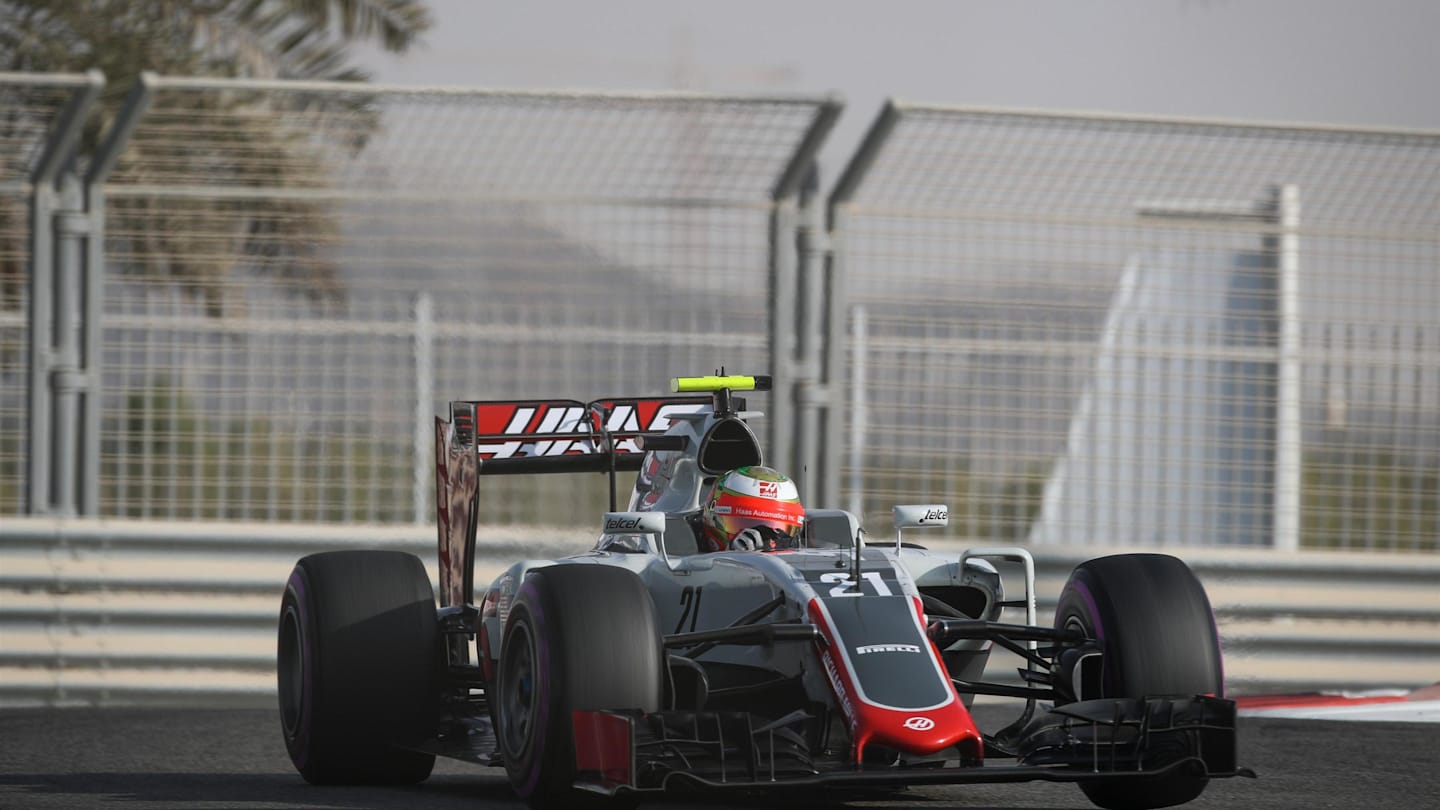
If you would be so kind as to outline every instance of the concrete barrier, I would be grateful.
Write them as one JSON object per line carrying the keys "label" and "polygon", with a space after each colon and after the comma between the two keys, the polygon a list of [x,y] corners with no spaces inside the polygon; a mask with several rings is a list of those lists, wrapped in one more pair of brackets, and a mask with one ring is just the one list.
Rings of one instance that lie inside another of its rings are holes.
{"label": "concrete barrier", "polygon": [[[339,548],[386,548],[416,553],[436,578],[432,527],[374,527],[18,519],[0,525],[0,704],[29,705],[168,703],[269,705],[274,701],[275,626],[281,591],[293,562],[306,553]],[[1221,630],[1230,693],[1422,687],[1440,680],[1440,556],[1172,549],[1189,563],[1207,586]],[[476,582],[485,582],[517,558],[558,556],[584,550],[592,540],[590,532],[507,527],[479,532]],[[1047,621],[1069,570],[1082,560],[1123,549],[1052,549],[1034,548],[1042,623]],[[988,677],[1009,682],[1020,660],[998,651]],[[958,552],[968,544],[955,538],[930,541],[931,549]]]}

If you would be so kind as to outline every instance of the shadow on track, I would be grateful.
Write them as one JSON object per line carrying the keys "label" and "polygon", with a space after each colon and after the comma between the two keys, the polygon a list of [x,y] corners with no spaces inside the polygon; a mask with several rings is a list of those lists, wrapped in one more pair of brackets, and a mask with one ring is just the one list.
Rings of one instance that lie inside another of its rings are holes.
{"label": "shadow on track", "polygon": [[369,808],[384,807],[435,808],[505,806],[521,807],[505,782],[444,774],[419,786],[397,788],[312,786],[292,774],[204,773],[151,772],[147,773],[74,772],[0,775],[0,805],[7,807],[82,807],[123,805],[148,808],[188,807],[252,809],[282,807],[305,808]]}
{"label": "shadow on track", "polygon": [[[502,771],[440,759],[434,775],[421,785],[403,788],[310,786],[295,773],[284,750],[275,709],[76,709],[0,709],[0,807],[78,810],[122,807],[126,810],[268,810],[279,808],[414,808],[418,810],[520,810]],[[1419,723],[1347,723],[1246,718],[1240,723],[1240,759],[1260,773],[1260,779],[1217,779],[1187,810],[1264,807],[1276,810],[1311,810],[1316,807],[1363,807],[1367,810],[1410,810],[1440,806],[1440,774],[1434,762],[1436,725]],[[868,810],[1008,808],[1012,810],[1092,807],[1077,788],[1068,784],[1032,783],[922,788],[892,793],[817,792],[808,796],[677,795],[639,805],[644,810],[671,810],[700,807],[710,810],[814,810],[845,806]]]}

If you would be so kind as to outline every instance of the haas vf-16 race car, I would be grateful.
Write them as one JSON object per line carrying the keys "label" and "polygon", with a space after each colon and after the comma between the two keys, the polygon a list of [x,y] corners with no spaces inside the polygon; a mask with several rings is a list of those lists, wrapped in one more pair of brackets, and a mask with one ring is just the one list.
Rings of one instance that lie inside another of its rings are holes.
{"label": "haas vf-16 race car", "polygon": [[[287,583],[279,621],[278,686],[284,739],[295,766],[309,782],[402,784],[426,779],[438,755],[504,768],[516,793],[534,807],[565,807],[581,793],[627,801],[671,791],[765,790],[1043,780],[1074,782],[1101,807],[1163,807],[1193,800],[1213,777],[1237,776],[1235,705],[1222,697],[1222,654],[1207,596],[1185,563],[1169,555],[1129,554],[1089,560],[1076,568],[1060,594],[1053,624],[1037,624],[1033,561],[1023,548],[995,547],[945,554],[906,541],[905,531],[947,524],[947,508],[939,503],[895,506],[895,539],[871,539],[855,515],[830,507],[803,510],[803,529],[783,543],[717,550],[696,519],[723,474],[764,464],[741,392],[769,389],[766,377],[718,376],[675,380],[675,396],[574,401],[456,401],[436,423],[439,601],[419,558],[380,549],[331,552],[301,558]],[[592,551],[567,558],[518,560],[491,583],[473,583],[479,491],[487,475],[597,471],[609,475],[611,503]],[[1015,700],[1014,721],[993,730],[978,727],[969,709],[977,694]],[[991,675],[985,667],[995,645],[1024,661],[1017,678]],[[617,508],[617,476],[638,472],[627,505]],[[1002,581],[1001,570],[1024,572],[1015,597]],[[1001,621],[1005,609],[1026,614],[1024,623]]]}

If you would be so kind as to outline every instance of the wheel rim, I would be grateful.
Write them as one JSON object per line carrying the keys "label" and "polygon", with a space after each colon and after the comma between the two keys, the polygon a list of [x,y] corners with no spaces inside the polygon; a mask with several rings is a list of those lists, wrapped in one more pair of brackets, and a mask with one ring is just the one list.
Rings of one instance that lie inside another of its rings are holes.
{"label": "wheel rim", "polygon": [[278,688],[282,722],[286,734],[293,737],[298,728],[303,710],[304,657],[303,652],[303,637],[295,610],[292,606],[284,612],[280,627],[277,658]]}
{"label": "wheel rim", "polygon": [[536,698],[535,687],[535,658],[531,634],[524,622],[517,622],[512,627],[503,651],[500,676],[501,691],[499,736],[507,754],[513,755],[523,753],[532,738]]}

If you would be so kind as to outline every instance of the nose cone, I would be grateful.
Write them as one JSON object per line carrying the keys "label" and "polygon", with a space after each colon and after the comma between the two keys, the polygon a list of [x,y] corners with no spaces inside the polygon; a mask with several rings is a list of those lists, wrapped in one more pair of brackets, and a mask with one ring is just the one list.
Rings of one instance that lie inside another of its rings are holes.
{"label": "nose cone", "polygon": [[963,756],[979,760],[983,753],[982,737],[953,687],[938,654],[923,630],[919,600],[908,596],[884,597],[821,597],[811,601],[808,612],[828,642],[816,649],[839,705],[848,722],[855,747],[855,761],[859,763],[866,745],[873,742],[916,755],[928,755],[959,745]]}
{"label": "nose cone", "polygon": [[962,757],[977,760],[983,757],[983,742],[980,732],[962,702],[958,700],[934,710],[914,713],[872,710],[861,714],[861,722],[855,731],[856,761],[860,761],[864,746],[871,743],[882,745],[915,755],[930,755],[957,746]]}

